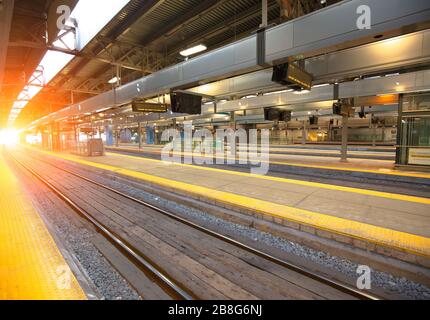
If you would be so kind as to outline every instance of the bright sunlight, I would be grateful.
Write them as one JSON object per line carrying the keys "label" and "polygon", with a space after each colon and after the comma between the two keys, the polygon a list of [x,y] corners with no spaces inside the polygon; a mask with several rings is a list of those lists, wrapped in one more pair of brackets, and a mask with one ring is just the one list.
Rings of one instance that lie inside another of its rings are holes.
{"label": "bright sunlight", "polygon": [[19,141],[19,131],[14,129],[5,129],[0,131],[0,145],[14,145],[18,143]]}

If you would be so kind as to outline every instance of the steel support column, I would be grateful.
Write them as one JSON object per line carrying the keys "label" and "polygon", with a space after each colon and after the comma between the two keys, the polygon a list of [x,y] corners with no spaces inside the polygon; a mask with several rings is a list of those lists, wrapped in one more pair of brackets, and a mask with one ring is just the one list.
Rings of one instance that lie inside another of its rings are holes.
{"label": "steel support column", "polygon": [[347,115],[343,115],[342,118],[342,129],[341,133],[342,137],[341,152],[341,162],[347,162],[347,157],[348,137],[348,120],[349,116]]}
{"label": "steel support column", "polygon": [[138,122],[138,144],[140,150],[142,147],[142,129],[141,122]]}
{"label": "steel support column", "polygon": [[306,121],[307,120],[303,121],[302,134],[302,144],[305,145],[306,143],[307,138],[306,125]]}

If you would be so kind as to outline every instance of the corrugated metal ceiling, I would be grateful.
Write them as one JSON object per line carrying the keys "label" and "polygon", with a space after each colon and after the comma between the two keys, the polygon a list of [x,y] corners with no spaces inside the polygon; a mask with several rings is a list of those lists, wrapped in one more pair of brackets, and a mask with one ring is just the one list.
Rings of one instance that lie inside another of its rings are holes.
{"label": "corrugated metal ceiling", "polygon": [[[217,1],[209,0],[205,3],[201,0],[131,0],[118,16],[114,18],[84,50],[85,54],[98,54],[106,44],[102,40],[113,40],[125,43],[132,43],[139,46],[151,39],[150,43],[145,46],[157,55],[162,55],[166,65],[178,62],[183,58],[178,55],[180,50],[194,44],[198,41],[202,40],[209,50],[221,45],[234,41],[255,31],[261,22],[261,0],[221,0]],[[112,76],[114,67],[106,63],[97,60],[77,57],[51,82],[63,88],[78,88],[89,79],[98,78],[101,84],[106,84],[107,80]],[[279,23],[280,19],[280,8],[277,0],[269,0],[269,22]],[[125,82],[143,76],[144,73],[123,68],[122,77]],[[168,26],[174,27],[167,35],[155,36],[160,30],[164,30]],[[131,54],[131,61],[140,66],[139,56]],[[207,5],[203,12],[193,12],[202,6]],[[81,95],[76,99],[84,99],[89,96]],[[319,0],[303,0],[311,2],[319,2]],[[190,17],[190,13],[196,13]]]}

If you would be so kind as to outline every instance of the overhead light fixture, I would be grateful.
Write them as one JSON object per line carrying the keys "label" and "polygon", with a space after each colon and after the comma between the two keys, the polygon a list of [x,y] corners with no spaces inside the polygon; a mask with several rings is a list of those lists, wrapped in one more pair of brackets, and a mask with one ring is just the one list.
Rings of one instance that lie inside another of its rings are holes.
{"label": "overhead light fixture", "polygon": [[110,84],[114,84],[119,82],[120,78],[119,78],[116,76],[114,77],[107,82]]}
{"label": "overhead light fixture", "polygon": [[207,48],[205,45],[201,44],[198,45],[187,49],[180,51],[180,55],[187,57],[200,52],[207,50]]}
{"label": "overhead light fixture", "polygon": [[310,92],[309,90],[298,90],[293,92],[295,93],[293,94],[306,94]]}

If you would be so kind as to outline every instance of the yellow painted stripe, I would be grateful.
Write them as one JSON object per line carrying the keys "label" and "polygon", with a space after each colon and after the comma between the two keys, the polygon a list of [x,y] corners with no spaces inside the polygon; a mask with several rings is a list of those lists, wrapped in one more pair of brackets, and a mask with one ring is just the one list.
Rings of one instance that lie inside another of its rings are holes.
{"label": "yellow painted stripe", "polygon": [[71,155],[42,151],[53,156],[89,166],[114,172],[155,184],[162,187],[175,189],[184,192],[211,199],[241,208],[250,209],[260,213],[285,219],[289,221],[311,226],[319,229],[328,231],[385,246],[392,247],[408,252],[426,257],[430,257],[430,239],[425,237],[420,236],[375,226],[354,221],[296,208],[248,197],[216,190],[200,186],[159,177],[131,170],[90,161]]}
{"label": "yellow painted stripe", "polygon": [[0,206],[1,210],[0,219],[0,300],[77,300],[86,299],[86,297],[55,243],[41,218],[21,189],[19,182],[5,162],[2,156],[0,156]]}
{"label": "yellow painted stripe", "polygon": [[[236,171],[213,168],[187,164],[174,163],[172,164],[178,166],[191,167],[194,169],[215,172],[245,177],[254,178],[278,182],[300,185],[325,189],[359,194],[398,200],[426,204],[430,204],[430,199],[426,198],[390,193],[370,190],[355,188],[334,185],[298,180],[269,176],[258,175],[254,174]],[[127,158],[136,159],[143,161],[163,163],[163,160],[150,159],[134,156],[115,153],[106,153],[110,155]]]}
{"label": "yellow painted stripe", "polygon": [[[371,170],[373,169],[362,169],[343,167],[336,167],[316,165],[311,165],[292,163],[275,161],[271,161],[270,164],[275,164],[291,166],[311,168],[324,169],[340,171],[360,172],[365,173],[370,173],[386,175],[400,176],[409,177],[414,177],[419,178],[430,179],[430,174],[422,173],[408,172],[404,172],[387,169]],[[381,159],[377,161],[382,161]]]}
{"label": "yellow painted stripe", "polygon": [[[430,174],[426,173],[414,172],[408,172],[395,170],[385,169],[374,170],[372,169],[363,169],[344,167],[327,166],[310,164],[303,164],[287,162],[279,161],[266,161],[262,160],[261,162],[265,163],[281,165],[290,166],[309,168],[324,169],[338,171],[344,171],[357,172],[378,174],[408,177],[422,178],[426,179],[430,179]],[[117,149],[122,151],[147,153],[156,154],[161,154],[157,151],[139,151],[138,149],[124,148],[119,147],[115,149]],[[377,160],[381,161],[393,163],[393,161]],[[182,153],[172,153],[176,155],[180,155]],[[233,160],[235,159],[231,157],[226,158]],[[206,156],[203,158],[210,158],[212,157]],[[188,155],[193,155],[191,154],[185,154]],[[110,148],[113,150],[115,148]]]}

